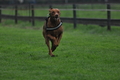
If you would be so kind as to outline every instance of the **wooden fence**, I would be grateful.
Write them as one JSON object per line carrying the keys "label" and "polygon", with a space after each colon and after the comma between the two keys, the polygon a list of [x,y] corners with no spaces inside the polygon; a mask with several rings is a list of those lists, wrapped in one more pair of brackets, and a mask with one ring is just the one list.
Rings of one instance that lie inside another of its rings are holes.
{"label": "wooden fence", "polygon": [[[111,8],[110,4],[107,4],[107,9],[104,11],[107,11],[107,16],[106,14],[107,18],[108,19],[100,19],[86,18],[77,18],[76,15],[76,9],[77,11],[76,6],[77,5],[73,4],[73,10],[72,8],[73,12],[73,18],[67,18],[63,17],[61,18],[63,22],[72,23],[74,24],[74,28],[78,27],[77,26],[77,24],[86,24],[84,25],[91,24],[103,26],[107,26],[107,30],[111,30],[111,26],[120,26],[120,19],[111,19]],[[36,17],[34,14],[34,5],[31,5],[31,9],[32,8],[30,12],[31,12],[31,16],[18,16],[18,5],[15,5],[15,15],[8,15],[2,14],[2,9],[0,5],[0,22],[1,24],[1,20],[4,19],[11,19],[15,20],[16,25],[18,22],[18,20],[22,20],[29,21],[31,20],[32,24],[33,27],[35,24],[35,20],[37,20],[44,21],[46,17]],[[52,7],[51,5],[50,7]]]}

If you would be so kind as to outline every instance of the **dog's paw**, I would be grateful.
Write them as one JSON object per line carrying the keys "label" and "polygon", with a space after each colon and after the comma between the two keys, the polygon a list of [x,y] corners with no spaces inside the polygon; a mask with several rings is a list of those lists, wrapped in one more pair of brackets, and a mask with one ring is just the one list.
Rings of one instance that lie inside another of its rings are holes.
{"label": "dog's paw", "polygon": [[58,57],[58,55],[51,55],[51,57]]}
{"label": "dog's paw", "polygon": [[51,55],[51,57],[55,57],[55,55]]}

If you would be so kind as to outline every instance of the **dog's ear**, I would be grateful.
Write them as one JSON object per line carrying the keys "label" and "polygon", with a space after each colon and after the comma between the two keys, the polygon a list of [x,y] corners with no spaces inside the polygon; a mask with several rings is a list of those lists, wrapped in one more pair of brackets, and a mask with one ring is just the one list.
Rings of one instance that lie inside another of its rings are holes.
{"label": "dog's ear", "polygon": [[50,13],[53,8],[50,8],[49,11]]}
{"label": "dog's ear", "polygon": [[50,7],[49,12],[54,8]]}

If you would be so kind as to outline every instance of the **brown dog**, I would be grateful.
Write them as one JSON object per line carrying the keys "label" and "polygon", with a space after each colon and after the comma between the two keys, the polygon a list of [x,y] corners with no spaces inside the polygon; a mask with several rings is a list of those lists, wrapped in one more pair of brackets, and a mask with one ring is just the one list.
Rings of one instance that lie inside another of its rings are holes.
{"label": "brown dog", "polygon": [[[43,35],[45,39],[46,44],[48,47],[49,51],[49,55],[52,57],[56,56],[52,53],[55,49],[56,49],[59,44],[62,37],[63,30],[62,25],[62,23],[60,19],[60,10],[58,9],[52,9],[52,7],[49,11],[49,16],[46,20],[46,22],[43,27]],[[51,47],[50,49],[50,45],[49,41],[51,41]]]}

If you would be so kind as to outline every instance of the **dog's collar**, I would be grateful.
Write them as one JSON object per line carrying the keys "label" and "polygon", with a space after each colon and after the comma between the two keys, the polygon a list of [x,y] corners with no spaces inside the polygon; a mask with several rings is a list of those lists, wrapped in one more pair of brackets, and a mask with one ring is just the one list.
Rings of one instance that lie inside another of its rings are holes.
{"label": "dog's collar", "polygon": [[58,29],[62,24],[62,21],[60,22],[58,26],[54,27],[48,27],[47,24],[49,16],[46,20],[46,30],[48,30],[49,31]]}
{"label": "dog's collar", "polygon": [[54,27],[47,27],[47,24],[46,26],[46,30],[55,30],[59,28],[62,24],[62,22],[60,22],[58,26]]}

